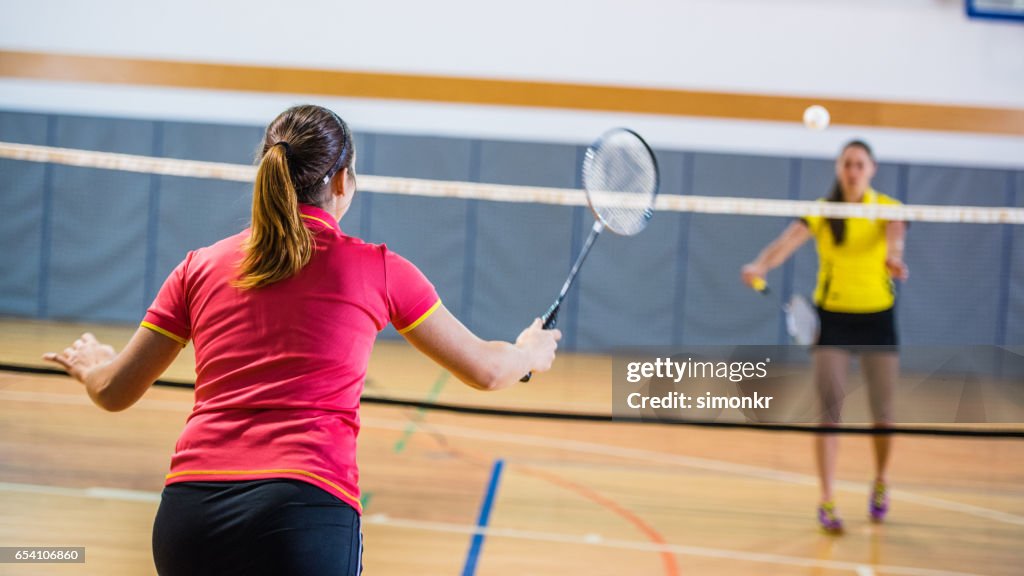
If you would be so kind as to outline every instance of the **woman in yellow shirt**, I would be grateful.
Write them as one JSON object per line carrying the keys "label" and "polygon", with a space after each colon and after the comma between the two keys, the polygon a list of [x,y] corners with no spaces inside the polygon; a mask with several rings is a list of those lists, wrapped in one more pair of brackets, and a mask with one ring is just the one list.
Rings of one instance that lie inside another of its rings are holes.
{"label": "woman in yellow shirt", "polygon": [[[903,257],[906,226],[904,222],[861,219],[835,219],[812,216],[795,221],[752,262],[743,267],[741,274],[744,282],[752,286],[762,282],[768,271],[780,265],[810,238],[815,239],[820,260],[814,297],[820,320],[820,329],[814,354],[814,378],[820,394],[823,425],[832,426],[839,422],[852,354],[859,354],[867,383],[875,426],[884,427],[892,423],[891,402],[893,386],[898,375],[897,335],[894,311],[895,295],[892,279],[905,280],[909,273]],[[862,141],[852,141],[845,145],[836,162],[836,180],[830,196],[823,201],[871,204],[899,204],[897,200],[870,188],[877,165],[870,147]],[[818,515],[822,528],[831,533],[842,533],[843,525],[833,501],[833,483],[838,445],[836,434],[816,435],[816,454],[821,493]],[[886,471],[890,455],[891,436],[874,435],[876,475],[869,502],[869,512],[873,521],[882,522],[888,510]]]}

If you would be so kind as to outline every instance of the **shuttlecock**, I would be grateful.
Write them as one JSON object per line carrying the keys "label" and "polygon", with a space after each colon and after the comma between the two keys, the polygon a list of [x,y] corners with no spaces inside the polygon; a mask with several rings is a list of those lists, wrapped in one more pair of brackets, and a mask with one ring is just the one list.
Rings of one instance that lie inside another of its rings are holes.
{"label": "shuttlecock", "polygon": [[803,122],[807,128],[818,131],[823,130],[829,126],[830,120],[830,115],[827,109],[819,105],[811,105],[804,111]]}

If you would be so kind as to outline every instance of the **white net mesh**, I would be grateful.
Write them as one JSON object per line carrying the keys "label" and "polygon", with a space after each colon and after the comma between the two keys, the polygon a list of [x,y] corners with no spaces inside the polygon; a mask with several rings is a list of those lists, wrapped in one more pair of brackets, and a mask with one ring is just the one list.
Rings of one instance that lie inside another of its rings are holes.
{"label": "white net mesh", "polygon": [[[1024,208],[1001,207],[911,205],[875,205],[753,198],[662,194],[655,201],[655,211],[790,217],[815,216],[933,222],[951,222],[989,224],[1024,224]],[[254,166],[149,157],[0,142],[0,158],[122,171],[246,182],[253,181],[256,170]],[[360,175],[360,188],[365,191],[390,194],[485,200],[489,201],[581,206],[587,206],[586,194],[581,190],[542,187],[488,184],[364,175]],[[644,197],[640,195],[635,203],[640,206]]]}

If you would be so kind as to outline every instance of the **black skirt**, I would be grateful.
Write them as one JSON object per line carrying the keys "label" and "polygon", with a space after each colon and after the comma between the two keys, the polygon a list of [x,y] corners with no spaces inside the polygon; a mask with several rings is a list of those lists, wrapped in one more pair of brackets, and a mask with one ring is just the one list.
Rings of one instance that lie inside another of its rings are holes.
{"label": "black skirt", "polygon": [[827,311],[817,307],[820,322],[818,346],[838,347],[862,352],[879,351],[896,351],[898,344],[898,340],[894,307],[876,313],[848,313]]}

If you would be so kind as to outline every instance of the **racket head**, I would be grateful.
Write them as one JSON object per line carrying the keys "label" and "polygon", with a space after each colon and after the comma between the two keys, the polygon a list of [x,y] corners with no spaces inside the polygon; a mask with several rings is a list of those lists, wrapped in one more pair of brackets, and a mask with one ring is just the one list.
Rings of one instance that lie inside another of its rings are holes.
{"label": "racket head", "polygon": [[659,169],[653,151],[642,137],[634,131],[626,128],[614,128],[604,133],[587,149],[581,168],[581,178],[591,210],[598,222],[613,233],[626,236],[635,235],[644,229],[653,215],[654,204],[660,183]]}
{"label": "racket head", "polygon": [[794,343],[801,345],[811,345],[817,341],[819,325],[819,320],[816,309],[804,296],[797,294],[791,297],[785,308],[787,330]]}

